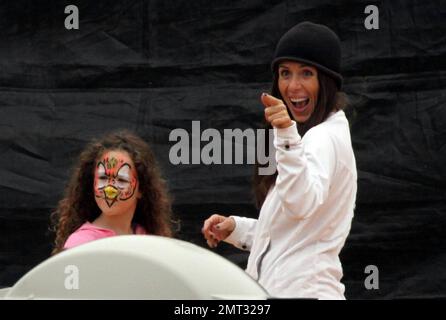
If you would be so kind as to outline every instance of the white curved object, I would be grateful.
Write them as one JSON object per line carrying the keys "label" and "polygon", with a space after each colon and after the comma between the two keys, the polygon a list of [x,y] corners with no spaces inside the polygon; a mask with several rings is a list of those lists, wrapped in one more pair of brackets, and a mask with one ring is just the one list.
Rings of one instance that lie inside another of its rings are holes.
{"label": "white curved object", "polygon": [[44,261],[26,274],[5,294],[4,299],[187,299],[266,299],[268,296],[265,290],[236,265],[209,250],[190,243],[174,239],[156,236],[129,235],[112,237],[94,241],[65,251]]}

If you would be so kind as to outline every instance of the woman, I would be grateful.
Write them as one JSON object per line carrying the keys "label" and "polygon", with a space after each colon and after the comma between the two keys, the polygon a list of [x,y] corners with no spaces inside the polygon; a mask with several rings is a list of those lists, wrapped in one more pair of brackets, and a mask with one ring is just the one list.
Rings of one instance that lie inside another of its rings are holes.
{"label": "woman", "polygon": [[171,201],[155,159],[150,148],[141,138],[127,131],[121,131],[112,133],[91,142],[79,156],[78,163],[72,175],[64,196],[53,215],[53,219],[56,226],[56,238],[53,254],[94,240],[112,236],[128,234],[148,234],[172,237],[171,224]]}
{"label": "woman", "polygon": [[213,215],[205,221],[202,231],[210,247],[214,247],[222,240],[250,252],[246,271],[263,286],[273,297],[296,297],[327,299],[344,299],[344,286],[340,281],[343,275],[339,255],[350,230],[357,190],[357,174],[354,154],[352,148],[348,122],[343,111],[343,101],[341,93],[342,79],[340,72],[340,41],[334,32],[325,26],[305,21],[293,27],[283,35],[277,46],[271,67],[274,75],[272,95],[262,94],[261,100],[265,108],[265,119],[274,129],[274,145],[276,149],[277,171],[273,176],[255,176],[255,191],[258,203],[261,207],[258,219],[229,216]]}

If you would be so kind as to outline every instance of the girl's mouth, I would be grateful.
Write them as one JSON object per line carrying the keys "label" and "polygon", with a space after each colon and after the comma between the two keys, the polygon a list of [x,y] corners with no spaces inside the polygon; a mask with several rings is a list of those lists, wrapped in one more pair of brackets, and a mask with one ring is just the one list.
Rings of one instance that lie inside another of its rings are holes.
{"label": "girl's mouth", "polygon": [[114,200],[115,200],[118,195],[119,192],[115,187],[111,186],[106,186],[108,187],[104,188],[104,192],[107,199]]}

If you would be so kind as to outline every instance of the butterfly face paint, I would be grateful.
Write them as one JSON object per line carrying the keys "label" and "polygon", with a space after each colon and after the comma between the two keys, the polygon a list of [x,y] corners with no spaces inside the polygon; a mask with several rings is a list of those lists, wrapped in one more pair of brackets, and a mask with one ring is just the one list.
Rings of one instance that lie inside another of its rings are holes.
{"label": "butterfly face paint", "polygon": [[95,197],[98,199],[103,199],[110,209],[114,204],[131,199],[134,195],[138,184],[137,174],[132,161],[126,152],[118,151],[111,151],[104,154],[102,158],[98,162],[95,169],[94,188]]}

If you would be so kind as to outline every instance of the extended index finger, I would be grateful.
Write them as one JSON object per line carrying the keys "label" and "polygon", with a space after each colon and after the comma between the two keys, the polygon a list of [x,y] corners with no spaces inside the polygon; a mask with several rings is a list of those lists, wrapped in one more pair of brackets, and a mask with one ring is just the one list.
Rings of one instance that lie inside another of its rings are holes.
{"label": "extended index finger", "polygon": [[281,104],[283,104],[283,101],[271,95],[264,93],[262,93],[261,98],[261,100],[264,106],[267,107],[275,106]]}

